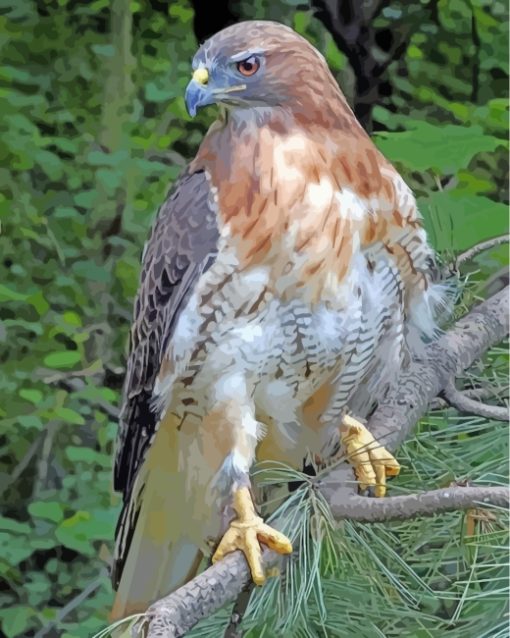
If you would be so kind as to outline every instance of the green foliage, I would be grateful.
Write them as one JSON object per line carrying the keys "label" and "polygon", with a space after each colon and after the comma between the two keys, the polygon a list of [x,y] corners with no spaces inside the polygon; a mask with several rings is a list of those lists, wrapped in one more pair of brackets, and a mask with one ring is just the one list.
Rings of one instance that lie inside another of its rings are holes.
{"label": "green foliage", "polygon": [[[0,481],[4,505],[0,522],[1,632],[10,638],[31,635],[46,626],[50,635],[86,638],[105,627],[112,596],[105,568],[120,502],[111,492],[111,466],[132,302],[137,286],[141,250],[155,212],[173,180],[194,153],[212,114],[207,112],[191,122],[182,101],[196,44],[192,29],[193,12],[187,0],[152,4],[121,0],[78,3],[68,0],[1,1],[0,236]],[[454,636],[496,636],[503,611],[501,533],[499,526],[466,540],[461,533],[461,514],[373,529],[349,523],[334,531],[322,503],[315,500],[306,484],[293,498],[307,515],[295,520],[301,550],[282,591],[275,582],[254,598],[247,622],[249,636],[304,635],[427,636],[445,632]],[[438,249],[449,254],[506,231],[507,76],[506,5],[488,0],[440,0],[435,14],[417,27],[405,56],[388,69],[393,95],[374,109],[377,145],[397,164],[415,191]],[[497,482],[506,471],[503,429],[479,420],[466,421],[449,412],[423,420],[419,436],[399,453],[407,468],[394,491],[436,486],[447,476]],[[297,1],[237,3],[242,16],[273,18],[294,26],[324,52],[333,70],[351,92],[352,74],[346,60],[320,22]],[[484,280],[507,266],[506,251],[497,249],[478,258],[463,300],[485,295]],[[501,386],[505,370],[493,357],[478,374]],[[218,636],[216,620],[195,634]],[[390,20],[400,5],[392,3],[377,19]]]}

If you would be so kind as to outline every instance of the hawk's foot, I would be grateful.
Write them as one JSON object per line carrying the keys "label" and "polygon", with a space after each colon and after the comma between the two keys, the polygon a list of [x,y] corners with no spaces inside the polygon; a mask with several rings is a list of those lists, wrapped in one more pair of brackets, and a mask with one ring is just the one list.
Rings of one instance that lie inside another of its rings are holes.
{"label": "hawk's foot", "polygon": [[347,415],[342,418],[340,429],[340,437],[349,461],[354,467],[354,472],[362,490],[374,487],[375,496],[380,497],[384,496],[386,492],[386,481],[387,477],[399,475],[400,466],[394,457],[382,446],[376,440],[365,426],[353,418]]}
{"label": "hawk's foot", "polygon": [[281,554],[288,554],[292,552],[292,544],[286,536],[264,523],[263,519],[256,515],[249,489],[241,488],[234,493],[234,508],[238,517],[231,522],[229,528],[221,540],[212,558],[213,563],[221,559],[227,554],[239,549],[244,553],[250,569],[253,581],[257,585],[262,585],[267,578],[263,568],[262,555],[260,543],[264,543],[271,549]]}

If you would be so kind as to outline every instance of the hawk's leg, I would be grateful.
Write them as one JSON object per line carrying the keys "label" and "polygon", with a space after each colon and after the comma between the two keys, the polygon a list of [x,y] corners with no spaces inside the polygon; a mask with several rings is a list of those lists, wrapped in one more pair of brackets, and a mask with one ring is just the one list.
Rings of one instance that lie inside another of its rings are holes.
{"label": "hawk's leg", "polygon": [[238,549],[244,553],[250,569],[253,581],[258,585],[264,584],[266,577],[263,567],[260,543],[264,543],[271,549],[281,554],[288,554],[292,552],[292,545],[286,536],[264,523],[263,519],[256,514],[249,487],[240,487],[233,493],[233,507],[237,516],[230,524],[229,528],[222,538],[212,559],[213,563],[219,560],[229,553]]}
{"label": "hawk's leg", "polygon": [[342,420],[340,428],[340,437],[348,460],[354,467],[354,472],[362,490],[374,488],[375,496],[380,497],[384,496],[386,492],[386,481],[387,477],[399,475],[400,466],[394,457],[379,443],[375,439],[365,426],[347,414]]}

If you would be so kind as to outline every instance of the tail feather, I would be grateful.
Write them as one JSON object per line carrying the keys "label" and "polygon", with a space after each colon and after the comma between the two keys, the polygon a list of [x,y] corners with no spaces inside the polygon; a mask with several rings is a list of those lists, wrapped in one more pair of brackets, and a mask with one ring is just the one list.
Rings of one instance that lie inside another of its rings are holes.
{"label": "tail feather", "polygon": [[129,499],[126,503],[117,528],[115,560],[112,575],[113,586],[117,591],[111,615],[111,620],[117,620],[132,614],[144,612],[155,601],[188,581],[197,571],[202,555],[197,545],[190,541],[189,521],[185,518],[184,489],[185,475],[178,471],[178,432],[173,423],[162,423],[154,443],[136,479]]}
{"label": "tail feather", "polygon": [[[135,613],[144,612],[154,601],[176,589],[193,577],[198,568],[202,555],[198,547],[186,539],[181,528],[179,512],[175,500],[170,496],[173,491],[168,484],[168,477],[151,474],[150,478],[143,491],[143,502],[137,517],[134,531],[130,540],[128,553],[117,586],[117,592],[111,615],[113,621]],[[154,483],[168,487],[168,497],[162,498],[161,489],[151,489]]]}

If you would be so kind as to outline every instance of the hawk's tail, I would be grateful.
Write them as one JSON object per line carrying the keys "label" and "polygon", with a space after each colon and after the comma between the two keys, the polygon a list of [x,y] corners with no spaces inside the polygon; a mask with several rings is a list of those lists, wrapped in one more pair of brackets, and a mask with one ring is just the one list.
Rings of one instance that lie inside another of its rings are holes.
{"label": "hawk's tail", "polygon": [[155,601],[181,586],[194,576],[202,559],[202,554],[196,545],[190,541],[186,534],[186,525],[183,514],[184,508],[182,501],[184,492],[183,473],[177,471],[176,457],[177,441],[161,440],[151,450],[136,480],[130,499],[126,502],[117,527],[115,555],[112,576],[113,586],[117,591],[111,615],[111,620],[118,620],[136,613],[143,613]]}

